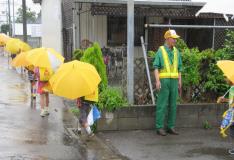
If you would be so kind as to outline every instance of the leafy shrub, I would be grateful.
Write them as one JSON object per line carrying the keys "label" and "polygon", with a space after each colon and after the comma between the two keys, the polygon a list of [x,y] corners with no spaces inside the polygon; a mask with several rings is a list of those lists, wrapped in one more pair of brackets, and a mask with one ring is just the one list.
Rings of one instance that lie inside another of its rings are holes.
{"label": "leafy shrub", "polygon": [[84,53],[84,51],[80,49],[78,49],[74,51],[72,55],[73,55],[72,59],[75,60],[80,60]]}
{"label": "leafy shrub", "polygon": [[193,96],[194,98],[194,93],[193,93],[195,86],[196,86],[200,83],[201,77],[199,69],[200,62],[200,58],[198,55],[199,52],[197,48],[190,49],[186,48],[182,50],[182,57],[183,69],[182,73],[183,91],[185,100],[182,101],[194,101]]}
{"label": "leafy shrub", "polygon": [[149,56],[147,57],[154,58],[156,53],[157,52],[152,51],[148,51],[147,55]]}
{"label": "leafy shrub", "polygon": [[184,87],[188,87],[192,85],[191,84],[195,85],[199,84],[200,80],[201,79],[199,70],[200,58],[198,55],[199,52],[197,48],[189,49],[187,48],[183,50],[182,58],[183,68],[182,75],[183,83]]}
{"label": "leafy shrub", "polygon": [[101,49],[98,43],[96,42],[95,42],[92,47],[87,48],[84,53],[82,57],[81,56],[81,61],[89,63],[95,66],[95,67],[101,78],[101,82],[99,86],[100,86],[100,91],[102,91],[105,87],[106,89],[107,83],[107,78],[106,69],[106,65],[104,63]]}
{"label": "leafy shrub", "polygon": [[205,120],[203,123],[203,128],[206,129],[212,129],[212,125],[210,124],[208,120]]}
{"label": "leafy shrub", "polygon": [[201,64],[200,69],[201,74],[203,82],[203,88],[204,88],[202,97],[206,96],[207,99],[208,97],[212,100],[216,99],[217,97],[223,93],[228,89],[228,85],[226,82],[222,72],[221,69],[218,68],[217,63],[218,60],[229,59],[230,57],[230,55],[226,53],[224,49],[220,49],[216,51],[208,50],[206,50],[200,53],[202,56]]}
{"label": "leafy shrub", "polygon": [[121,91],[121,90],[115,87],[109,87],[109,86],[103,90],[99,95],[99,101],[97,105],[98,105],[99,109],[103,110],[112,111],[113,111],[118,108],[123,107],[127,104],[126,100],[125,100]]}
{"label": "leafy shrub", "polygon": [[234,31],[232,30],[226,30],[226,36],[224,46],[225,52],[228,54],[230,54],[230,58],[233,59],[234,59]]}
{"label": "leafy shrub", "polygon": [[183,90],[183,101],[192,102],[210,102],[214,101],[218,96],[223,94],[229,88],[225,81],[222,71],[218,68],[217,63],[218,60],[230,59],[232,54],[227,54],[226,48],[220,49],[216,51],[209,49],[205,50],[201,52],[196,48],[189,49],[183,41],[184,40],[178,40],[178,48],[182,54],[183,68],[182,74]]}
{"label": "leafy shrub", "polygon": [[185,43],[183,39],[179,38],[178,40],[177,38],[176,47],[181,53],[185,48],[186,50],[188,47],[186,43]]}
{"label": "leafy shrub", "polygon": [[154,66],[153,65],[154,59],[156,52],[152,51],[148,51],[147,55],[148,59],[147,57],[148,62],[149,70],[152,71],[154,70]]}

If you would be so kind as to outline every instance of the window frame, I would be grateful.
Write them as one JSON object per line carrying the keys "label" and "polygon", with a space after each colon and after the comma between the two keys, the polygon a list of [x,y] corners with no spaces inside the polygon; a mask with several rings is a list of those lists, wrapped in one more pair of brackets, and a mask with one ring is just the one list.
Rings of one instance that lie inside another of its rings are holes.
{"label": "window frame", "polygon": [[[119,46],[126,45],[127,43],[127,17],[119,16],[107,16],[107,45],[110,46]],[[134,31],[135,29],[134,38],[134,46],[141,46],[140,36],[142,36],[145,37],[145,28],[144,26],[146,21],[146,17],[135,17],[134,20]],[[121,42],[117,42],[117,40],[113,40],[113,36],[114,32],[119,32],[121,33],[116,33],[116,35],[119,34],[121,39],[118,41],[122,41]],[[120,23],[123,26],[119,26]],[[117,21],[118,19],[118,22],[114,22]],[[117,26],[112,26],[115,25]],[[142,24],[142,29],[141,27]],[[138,35],[139,35],[139,36],[135,36]],[[124,35],[125,33],[125,37]],[[122,35],[122,39],[121,37]],[[137,32],[139,33],[136,33]]]}

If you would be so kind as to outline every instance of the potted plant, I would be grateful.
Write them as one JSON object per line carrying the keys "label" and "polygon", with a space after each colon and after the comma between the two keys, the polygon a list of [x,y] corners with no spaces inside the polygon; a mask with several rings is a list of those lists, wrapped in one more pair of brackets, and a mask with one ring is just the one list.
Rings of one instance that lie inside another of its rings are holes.
{"label": "potted plant", "polygon": [[127,102],[125,98],[124,98],[122,93],[120,89],[116,87],[112,87],[108,86],[99,94],[99,100],[98,104],[97,104],[100,110],[104,111],[102,115],[105,118],[110,120],[114,118],[114,113],[113,113],[116,109],[121,108],[127,106]]}

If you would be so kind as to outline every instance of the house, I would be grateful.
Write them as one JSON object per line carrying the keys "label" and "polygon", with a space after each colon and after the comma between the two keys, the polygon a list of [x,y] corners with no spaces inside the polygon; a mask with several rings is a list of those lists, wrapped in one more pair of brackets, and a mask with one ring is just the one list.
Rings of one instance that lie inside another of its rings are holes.
{"label": "house", "polygon": [[[31,47],[36,48],[41,47],[41,24],[27,24],[27,32],[28,42]],[[21,23],[15,23],[14,28],[14,37],[17,38],[24,40],[23,39],[23,24]]]}
{"label": "house", "polygon": [[[42,7],[42,38],[42,45],[53,47],[64,52],[66,59],[71,59],[73,50],[84,47],[90,42],[98,41],[102,47],[109,48],[126,48],[127,38],[127,0],[53,0],[49,1],[37,0],[32,0],[36,3],[41,3]],[[195,17],[195,13],[205,4],[203,0],[139,0],[135,0],[135,47],[134,51],[135,57],[142,57],[142,52],[140,40],[140,36],[144,36],[146,42],[148,42],[148,50],[156,50],[163,42],[163,34],[169,27],[145,28],[145,24],[161,24],[184,25],[207,25],[211,26],[216,25],[234,25],[234,21],[226,22],[221,15],[215,14],[203,14],[199,17]],[[212,48],[217,49],[221,47],[224,41],[224,29],[200,28],[202,29],[186,28],[177,28],[176,30],[181,37],[185,40],[189,47],[197,47],[201,50],[208,48]],[[60,3],[63,6],[60,8]],[[53,14],[50,13],[52,9]]]}
{"label": "house", "polygon": [[[88,41],[92,42],[96,41],[100,43],[101,47],[109,48],[113,48],[126,46],[127,40],[127,11],[126,0],[76,0],[72,1],[68,0],[62,0],[63,26],[63,36],[64,52],[67,58],[70,59],[72,51],[76,48],[82,48],[83,43]],[[234,21],[226,22],[221,15],[215,14],[204,14],[195,18],[195,14],[205,3],[201,1],[185,0],[176,0],[172,1],[162,0],[139,0],[134,2],[135,4],[135,39],[134,41],[135,45],[134,56],[139,57],[143,56],[141,47],[140,36],[144,36],[148,44],[148,50],[156,50],[163,42],[163,34],[169,27],[155,28],[145,28],[145,24],[161,24],[184,25],[207,25],[211,26],[216,25],[234,25]],[[224,29],[200,28],[202,29],[186,28],[177,28],[176,30],[181,37],[185,40],[189,47],[197,47],[201,50],[211,48],[217,49],[221,47],[224,41]]]}

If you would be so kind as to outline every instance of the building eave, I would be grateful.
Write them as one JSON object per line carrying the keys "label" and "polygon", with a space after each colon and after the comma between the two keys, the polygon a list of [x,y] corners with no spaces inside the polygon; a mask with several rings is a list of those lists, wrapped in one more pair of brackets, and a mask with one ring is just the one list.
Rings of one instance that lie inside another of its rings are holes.
{"label": "building eave", "polygon": [[[204,2],[198,2],[186,0],[182,1],[176,0],[158,0],[135,0],[134,3],[134,4],[139,5],[156,5],[160,6],[161,5],[178,6],[202,6],[206,3]],[[75,0],[75,3],[99,3],[116,4],[127,4],[127,0]]]}

